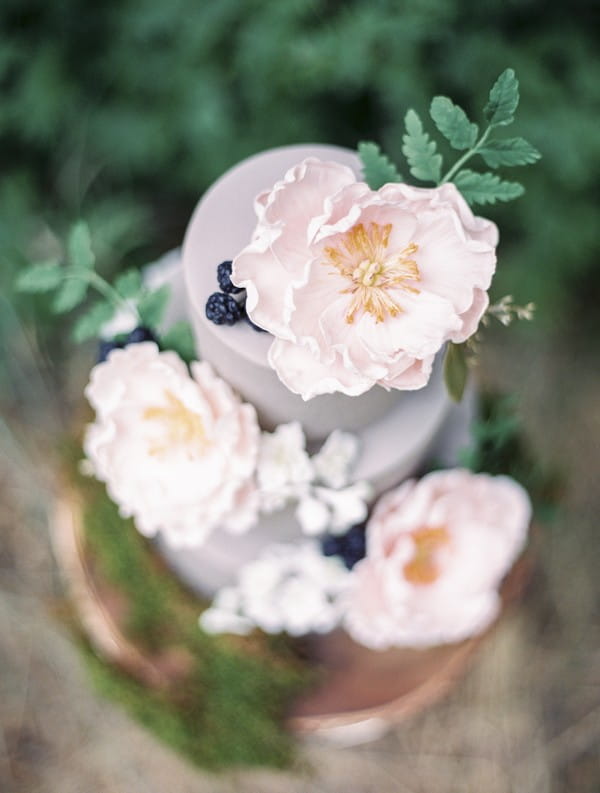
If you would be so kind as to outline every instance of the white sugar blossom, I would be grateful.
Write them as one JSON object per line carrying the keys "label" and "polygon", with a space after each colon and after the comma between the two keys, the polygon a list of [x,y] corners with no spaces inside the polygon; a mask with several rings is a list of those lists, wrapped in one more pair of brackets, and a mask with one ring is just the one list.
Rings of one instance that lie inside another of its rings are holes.
{"label": "white sugar blossom", "polygon": [[279,425],[273,433],[263,433],[259,452],[256,475],[261,497],[261,506],[264,511],[269,512],[282,508],[290,500],[306,492],[307,485],[314,478],[314,470],[305,448],[305,437],[299,421]]}
{"label": "white sugar blossom", "polygon": [[317,487],[314,491],[316,495],[329,509],[330,515],[328,529],[333,534],[342,534],[353,525],[360,523],[366,519],[368,512],[367,502],[373,495],[372,485],[365,481],[360,481],[348,487],[339,490]]}
{"label": "white sugar blossom", "polygon": [[308,494],[299,501],[295,512],[295,516],[300,524],[304,534],[311,536],[315,536],[324,533],[327,529],[331,520],[331,512],[327,505],[317,497]]}
{"label": "white sugar blossom", "polygon": [[199,620],[200,625],[205,632],[213,634],[228,633],[242,635],[248,635],[255,627],[251,620],[239,614],[242,600],[240,591],[234,587],[223,587],[216,595],[210,608],[204,611]]}
{"label": "white sugar blossom", "polygon": [[351,468],[355,461],[359,450],[359,442],[357,437],[350,433],[335,429],[329,436],[318,453],[311,458],[317,476],[326,486],[337,489],[341,488],[349,483]]}
{"label": "white sugar blossom", "polygon": [[351,468],[358,453],[358,439],[349,433],[336,430],[329,436],[318,453],[311,457],[307,454],[305,438],[301,425],[297,422],[279,425],[274,433],[263,433],[257,469],[257,477],[262,509],[269,512],[282,508],[286,503],[296,502],[295,514],[305,535],[315,536],[328,531],[341,534],[353,525],[364,520],[367,515],[367,501],[372,497],[372,489],[367,482],[359,482],[349,485]]}
{"label": "white sugar blossom", "polygon": [[253,625],[269,633],[286,632],[295,636],[313,632],[329,632],[339,624],[343,616],[343,597],[348,590],[353,574],[337,559],[323,556],[317,543],[307,542],[300,545],[274,544],[266,547],[260,556],[247,564],[241,569],[237,586],[224,589],[218,593],[211,607],[200,616],[200,626],[206,631],[212,633],[229,632],[246,633]]}
{"label": "white sugar blossom", "polygon": [[84,450],[97,478],[106,483],[109,494],[118,506],[123,517],[133,517],[138,531],[152,537],[160,531],[168,543],[174,547],[199,545],[218,525],[235,533],[249,529],[257,519],[258,497],[253,478],[259,444],[259,430],[254,407],[241,402],[224,381],[217,377],[207,363],[192,363],[191,375],[182,360],[173,352],[159,352],[157,344],[146,342],[111,351],[107,361],[94,367],[85,393],[96,414],[96,419],[88,428],[84,443]]}

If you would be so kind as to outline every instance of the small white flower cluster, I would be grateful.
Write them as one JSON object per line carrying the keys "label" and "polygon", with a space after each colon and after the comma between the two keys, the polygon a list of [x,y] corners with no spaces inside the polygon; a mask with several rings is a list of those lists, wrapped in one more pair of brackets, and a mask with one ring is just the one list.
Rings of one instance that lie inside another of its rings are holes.
{"label": "small white flower cluster", "polygon": [[506,295],[497,302],[489,306],[482,320],[484,325],[489,324],[488,316],[495,317],[503,326],[509,326],[514,319],[531,321],[533,317],[535,309],[535,305],[532,301],[524,306],[520,306],[514,303],[514,298],[510,295]]}
{"label": "small white flower cluster", "polygon": [[306,441],[301,425],[297,422],[279,425],[273,433],[263,433],[258,460],[256,474],[261,501],[261,509],[266,512],[278,510],[290,502],[296,502],[296,516],[305,535],[315,536],[327,531],[333,534],[342,534],[351,526],[366,519],[368,511],[367,504],[372,495],[372,489],[368,482],[362,481],[350,484],[350,473],[358,452],[358,440],[354,435],[338,430],[331,433],[318,453],[310,457],[305,449]]}
{"label": "small white flower cluster", "polygon": [[273,544],[266,547],[260,556],[243,567],[236,586],[226,587],[219,591],[210,608],[203,612],[199,621],[201,628],[208,633],[216,634],[225,632],[245,635],[257,627],[269,633],[285,632],[297,636],[311,632],[330,632],[340,623],[344,615],[343,595],[347,592],[352,576],[339,559],[323,556],[317,542],[307,541],[301,544]]}

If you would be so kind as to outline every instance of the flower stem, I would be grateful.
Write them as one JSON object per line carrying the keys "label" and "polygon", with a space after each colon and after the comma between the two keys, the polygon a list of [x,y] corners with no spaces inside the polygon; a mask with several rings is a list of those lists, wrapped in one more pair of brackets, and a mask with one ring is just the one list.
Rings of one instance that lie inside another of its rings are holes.
{"label": "flower stem", "polygon": [[119,294],[108,282],[93,270],[88,270],[72,269],[68,268],[64,280],[74,278],[86,281],[92,287],[106,298],[113,306],[115,310],[122,309],[134,315],[136,322],[140,320],[139,314],[136,307],[132,305],[124,299]]}
{"label": "flower stem", "polygon": [[114,305],[115,309],[121,308],[135,315],[135,319],[139,320],[138,310],[124,299],[119,294],[107,281],[94,271],[90,271],[87,276],[90,285],[103,295],[106,299]]}
{"label": "flower stem", "polygon": [[440,182],[440,185],[444,184],[450,181],[468,160],[476,154],[486,141],[492,129],[492,125],[489,125],[475,145],[464,154],[446,174]]}

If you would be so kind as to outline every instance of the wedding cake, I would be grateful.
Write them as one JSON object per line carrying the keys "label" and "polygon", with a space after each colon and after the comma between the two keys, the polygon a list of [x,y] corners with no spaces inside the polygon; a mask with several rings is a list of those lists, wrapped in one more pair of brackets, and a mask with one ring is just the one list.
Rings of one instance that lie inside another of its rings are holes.
{"label": "wedding cake", "polygon": [[[306,401],[288,389],[268,363],[268,352],[274,338],[268,333],[260,333],[246,322],[219,326],[206,317],[206,302],[217,286],[217,264],[232,259],[250,242],[256,223],[254,199],[283,178],[288,171],[308,158],[345,165],[360,179],[361,164],[357,153],[334,146],[287,146],[258,154],[232,168],[207,191],[196,208],[184,239],[182,261],[187,307],[178,306],[180,314],[186,309],[193,324],[199,358],[211,364],[217,374],[233,387],[242,399],[255,407],[262,429],[271,431],[285,422],[300,422],[310,448],[319,446],[335,430],[351,431],[357,438],[360,450],[352,470],[352,479],[371,482],[374,497],[422,469],[428,460],[448,467],[456,464],[458,452],[469,444],[469,423],[474,414],[475,397],[473,388],[458,406],[448,396],[442,380],[441,355],[437,358],[429,384],[418,391],[385,390],[377,385],[357,397],[339,393],[320,395]],[[241,566],[255,557],[267,543],[299,540],[303,534],[291,507],[269,515],[264,515],[252,531],[235,537],[217,530],[199,548],[175,548],[164,542],[160,548],[175,570],[199,593],[213,595],[220,587],[233,583]]]}
{"label": "wedding cake", "polygon": [[209,633],[328,633],[339,627],[355,642],[375,650],[455,643],[486,630],[500,611],[502,581],[525,545],[532,507],[526,492],[514,479],[456,467],[477,411],[475,390],[468,377],[468,364],[477,351],[481,328],[493,320],[531,319],[533,305],[519,306],[508,296],[493,304],[488,297],[497,262],[498,228],[470,207],[520,197],[522,185],[464,167],[471,159],[482,158],[490,168],[530,164],[541,156],[524,138],[496,138],[514,118],[520,92],[513,70],[506,69],[490,90],[483,130],[447,97],[434,97],[429,116],[458,159],[443,173],[443,157],[414,109],[406,112],[402,150],[412,177],[428,186],[411,185],[375,143],[360,144],[357,152],[326,145],[289,145],[255,155],[226,172],[202,197],[189,224],[182,250],[146,273],[124,272],[111,285],[95,269],[95,256],[86,223],[74,225],[63,261],[43,261],[23,270],[17,285],[27,292],[55,291],[53,306],[58,313],[77,308],[94,288],[101,298],[76,320],[75,340],[101,336],[100,357],[84,393],[96,414],[83,439],[87,470],[104,483],[122,518],[132,518],[137,530],[152,541],[178,576],[212,603],[200,616],[200,628]]}

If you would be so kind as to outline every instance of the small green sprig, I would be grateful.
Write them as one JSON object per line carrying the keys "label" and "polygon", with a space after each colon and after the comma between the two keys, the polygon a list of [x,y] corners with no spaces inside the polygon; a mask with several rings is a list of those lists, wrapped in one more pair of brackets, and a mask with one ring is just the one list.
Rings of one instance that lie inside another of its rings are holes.
{"label": "small green sprig", "polygon": [[[525,188],[518,182],[505,180],[491,171],[478,172],[464,167],[473,157],[480,157],[489,168],[522,166],[534,163],[541,158],[540,152],[524,138],[494,138],[496,131],[512,123],[519,103],[519,84],[513,69],[508,68],[497,79],[491,89],[483,113],[485,124],[481,133],[479,125],[471,120],[463,109],[446,96],[434,96],[430,106],[430,115],[436,127],[452,149],[463,153],[447,171],[443,173],[443,159],[436,142],[425,129],[419,116],[412,108],[406,112],[402,151],[408,163],[410,174],[418,180],[439,185],[452,181],[470,205],[510,201],[522,195]],[[386,183],[403,181],[400,173],[393,162],[375,144],[362,142],[357,149],[362,162],[364,179],[374,191]],[[444,376],[449,395],[456,401],[461,400],[467,381],[470,350],[467,344],[448,343],[444,361]],[[530,318],[533,310],[532,304],[521,308],[505,302],[488,312],[507,325],[513,318]]]}
{"label": "small green sprig", "polygon": [[[443,156],[439,153],[436,141],[431,138],[415,110],[409,109],[406,114],[402,150],[408,164],[411,175],[420,181],[433,183],[437,185],[453,182],[471,205],[513,200],[523,194],[524,188],[520,183],[502,179],[491,171],[478,172],[464,167],[473,157],[480,156],[489,168],[520,166],[534,163],[541,158],[540,152],[524,138],[493,138],[494,132],[512,123],[519,101],[519,84],[513,69],[506,69],[498,78],[492,87],[483,114],[486,123],[480,135],[479,125],[470,120],[466,112],[447,97],[437,95],[431,102],[430,115],[437,129],[454,150],[464,152],[443,175]],[[372,189],[378,189],[383,183],[402,181],[395,165],[373,143],[361,143],[358,148],[365,179]]]}
{"label": "small green sprig", "polygon": [[[18,273],[15,284],[16,290],[27,293],[52,294],[51,307],[55,314],[64,314],[79,307],[85,302],[89,302],[73,325],[72,335],[75,342],[82,342],[99,335],[103,326],[113,318],[117,312],[123,311],[129,314],[134,325],[141,325],[155,332],[159,331],[170,295],[169,285],[165,285],[153,290],[147,289],[138,270],[130,269],[117,276],[112,285],[95,268],[96,260],[88,224],[78,220],[71,229],[65,246],[66,254],[62,260],[58,258],[31,264]],[[187,363],[195,357],[193,335],[188,323],[179,321],[162,336],[161,348],[175,350]],[[90,290],[95,291],[100,298],[90,302],[88,298]]]}

